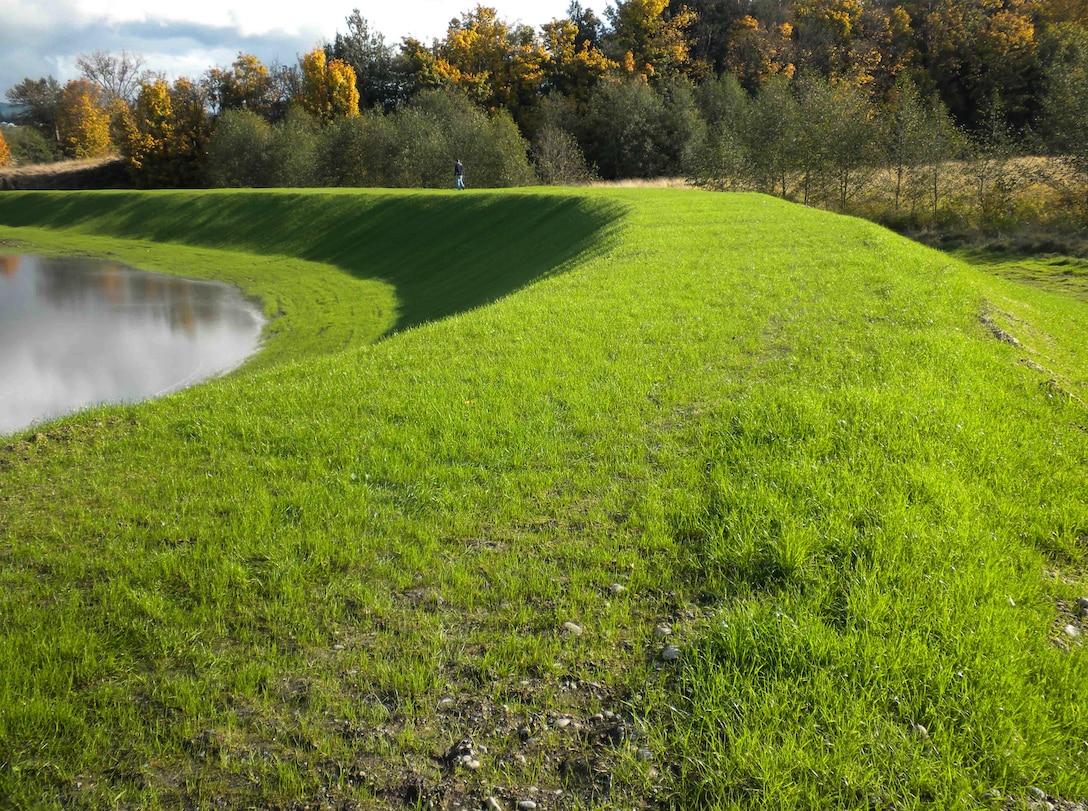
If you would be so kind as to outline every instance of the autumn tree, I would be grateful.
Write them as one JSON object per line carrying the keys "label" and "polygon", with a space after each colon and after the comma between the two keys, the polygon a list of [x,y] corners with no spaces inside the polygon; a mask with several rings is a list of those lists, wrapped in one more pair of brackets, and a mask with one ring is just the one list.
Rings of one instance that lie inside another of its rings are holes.
{"label": "autumn tree", "polygon": [[273,82],[268,70],[255,55],[239,53],[229,69],[215,67],[206,72],[201,82],[201,86],[210,107],[214,113],[243,109],[268,117],[271,111]]}
{"label": "autumn tree", "polygon": [[10,165],[12,161],[11,150],[1,131],[0,132],[0,167],[2,167]]}
{"label": "autumn tree", "polygon": [[61,92],[57,112],[57,128],[63,151],[67,156],[78,159],[101,157],[110,151],[110,116],[101,105],[101,96],[96,86],[86,79],[69,81]]}
{"label": "autumn tree", "polygon": [[183,77],[170,86],[162,79],[143,83],[133,105],[119,116],[118,128],[122,133],[122,152],[127,158],[134,178],[138,185],[149,188],[170,187],[196,187],[202,185],[210,131],[206,111],[206,99],[200,87]]}
{"label": "autumn tree", "polygon": [[696,21],[696,15],[684,5],[674,12],[669,9],[668,0],[619,0],[615,6],[608,7],[605,13],[611,29],[605,38],[606,52],[629,71],[649,77],[674,75],[688,72],[693,67],[687,30]]}
{"label": "autumn tree", "polygon": [[543,87],[548,92],[556,92],[572,100],[578,108],[584,109],[593,88],[609,71],[616,69],[618,65],[606,57],[590,38],[584,37],[577,23],[567,18],[560,20],[555,20],[542,26],[544,46],[547,56],[544,66]]}
{"label": "autumn tree", "polygon": [[1027,122],[1032,112],[1032,101],[1039,75],[1038,44],[1035,16],[1039,6],[1035,0],[904,0],[903,6],[910,14],[919,46],[919,58],[928,78],[958,123],[969,128],[980,125],[982,112],[990,99],[998,97],[1006,109],[1010,122],[1019,126]]}
{"label": "autumn tree", "polygon": [[143,82],[149,81],[152,77],[151,72],[143,68],[144,62],[142,56],[122,50],[120,56],[102,51],[95,51],[90,54],[81,54],[77,59],[77,65],[83,78],[94,84],[98,90],[102,106],[108,108],[115,102],[131,103]]}
{"label": "autumn tree", "polygon": [[733,20],[731,24],[731,35],[721,57],[724,69],[728,72],[736,75],[745,88],[753,93],[772,76],[792,77],[795,71],[792,40],[793,26],[785,22],[775,26],[764,26],[754,16],[746,15]]}
{"label": "autumn tree", "polygon": [[456,88],[490,109],[505,108],[518,120],[538,102],[549,56],[533,29],[527,26],[511,26],[499,17],[495,8],[477,5],[474,9],[451,21],[445,38],[436,44],[434,50],[433,75],[439,86]]}
{"label": "autumn tree", "polygon": [[339,59],[327,60],[325,51],[321,48],[316,48],[300,59],[301,85],[298,100],[304,109],[315,118],[327,122],[340,118],[357,116],[359,112],[359,93],[354,69],[347,63]]}

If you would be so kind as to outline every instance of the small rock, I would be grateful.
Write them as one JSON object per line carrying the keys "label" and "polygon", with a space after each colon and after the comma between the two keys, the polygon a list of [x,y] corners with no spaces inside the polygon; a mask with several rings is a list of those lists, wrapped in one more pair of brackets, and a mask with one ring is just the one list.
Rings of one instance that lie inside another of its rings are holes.
{"label": "small rock", "polygon": [[556,719],[555,724],[556,729],[563,729],[567,727],[572,723],[573,719],[567,716],[563,716]]}
{"label": "small rock", "polygon": [[605,717],[602,713],[597,713],[590,717],[590,721],[597,723],[604,721]]}
{"label": "small rock", "polygon": [[626,591],[626,587],[619,583],[613,583],[610,587],[610,592],[614,595],[618,595]]}
{"label": "small rock", "polygon": [[484,805],[485,811],[504,811],[502,802],[493,796],[489,796]]}
{"label": "small rock", "polygon": [[1034,786],[1030,786],[1028,789],[1028,795],[1033,799],[1038,801],[1042,801],[1046,799],[1046,795],[1044,791]]}
{"label": "small rock", "polygon": [[537,807],[537,803],[531,799],[525,799],[518,802],[518,807],[519,811],[534,811]]}
{"label": "small rock", "polygon": [[921,724],[912,724],[911,729],[914,734],[921,740],[929,740],[930,737],[927,728]]}
{"label": "small rock", "polygon": [[527,759],[525,755],[519,752],[514,754],[514,760],[520,765],[527,765]]}
{"label": "small rock", "polygon": [[680,649],[673,645],[668,645],[663,650],[660,657],[665,661],[676,661],[680,656]]}
{"label": "small rock", "polygon": [[671,626],[665,623],[661,623],[656,626],[654,630],[654,635],[660,638],[666,637],[672,634],[672,630]]}
{"label": "small rock", "polygon": [[646,748],[640,748],[637,752],[636,756],[639,761],[644,762],[649,762],[653,760],[653,753],[650,749]]}
{"label": "small rock", "polygon": [[994,790],[989,790],[982,795],[981,798],[984,802],[991,802],[1002,798],[1001,792]]}
{"label": "small rock", "polygon": [[1080,597],[1077,601],[1078,607],[1083,610],[1088,609],[1088,597]]}
{"label": "small rock", "polygon": [[1066,624],[1063,629],[1066,635],[1070,637],[1076,637],[1080,635],[1080,630],[1076,626],[1071,624]]}
{"label": "small rock", "polygon": [[345,650],[345,646],[342,644],[337,643],[332,646],[332,650],[335,651],[341,651]]}
{"label": "small rock", "polygon": [[440,709],[448,708],[454,706],[456,702],[454,698],[448,696],[443,698],[439,701],[438,705]]}
{"label": "small rock", "polygon": [[577,636],[582,634],[583,630],[581,626],[571,621],[563,622],[562,629],[573,636]]}

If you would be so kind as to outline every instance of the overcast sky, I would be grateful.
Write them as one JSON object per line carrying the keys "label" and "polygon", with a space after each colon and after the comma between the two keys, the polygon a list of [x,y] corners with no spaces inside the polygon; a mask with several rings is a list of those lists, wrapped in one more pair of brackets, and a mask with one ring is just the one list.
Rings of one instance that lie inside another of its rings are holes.
{"label": "overcast sky", "polygon": [[[449,20],[476,6],[475,0],[353,0],[302,0],[298,2],[269,2],[265,0],[187,0],[175,3],[140,0],[0,0],[0,102],[5,92],[26,77],[52,76],[62,82],[78,77],[76,56],[98,50],[119,54],[122,50],[142,56],[147,69],[166,73],[170,80],[183,75],[196,78],[211,66],[228,66],[240,52],[253,53],[265,63],[295,63],[298,56],[346,31],[345,19],[356,6],[374,31],[384,35],[388,43],[395,45],[406,35],[427,41],[444,35]],[[503,19],[535,26],[565,15],[570,0],[499,0],[481,3],[495,7]],[[605,2],[581,2],[601,15]]]}

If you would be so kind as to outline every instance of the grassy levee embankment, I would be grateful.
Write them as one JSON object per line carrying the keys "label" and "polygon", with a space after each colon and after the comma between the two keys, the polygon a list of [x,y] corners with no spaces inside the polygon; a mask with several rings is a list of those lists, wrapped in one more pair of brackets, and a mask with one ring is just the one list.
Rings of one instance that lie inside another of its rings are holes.
{"label": "grassy levee embankment", "polygon": [[[1088,668],[1076,598],[1088,594],[1083,568],[1088,534],[1087,304],[1074,298],[992,278],[872,225],[758,196],[663,190],[597,190],[565,193],[247,194],[0,196],[0,239],[104,253],[156,268],[221,273],[285,312],[262,365],[147,404],[97,410],[14,436],[0,456],[0,799],[18,807],[481,807],[488,797],[552,808],[945,808],[1088,800]],[[549,213],[564,227],[536,228],[534,211]],[[363,244],[328,222],[366,231]]]}

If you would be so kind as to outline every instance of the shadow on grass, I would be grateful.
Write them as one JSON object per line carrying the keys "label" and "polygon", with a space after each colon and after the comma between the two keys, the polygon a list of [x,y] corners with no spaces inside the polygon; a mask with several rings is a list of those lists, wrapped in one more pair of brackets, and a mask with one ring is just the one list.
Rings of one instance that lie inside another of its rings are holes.
{"label": "shadow on grass", "polygon": [[0,224],[71,229],[88,234],[288,256],[334,265],[357,277],[385,281],[395,288],[399,305],[394,331],[452,315],[492,302],[539,278],[562,270],[577,258],[602,247],[611,226],[622,214],[621,205],[600,199],[549,193],[427,193],[243,191],[219,192],[10,192],[0,195]]}

